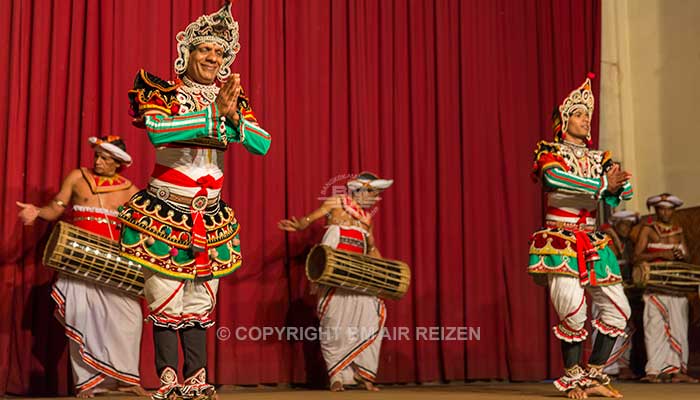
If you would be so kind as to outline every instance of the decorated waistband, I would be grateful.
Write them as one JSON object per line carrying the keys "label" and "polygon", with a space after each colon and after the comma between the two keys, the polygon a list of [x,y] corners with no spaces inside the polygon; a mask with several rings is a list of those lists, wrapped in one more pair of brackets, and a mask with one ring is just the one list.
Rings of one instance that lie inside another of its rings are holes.
{"label": "decorated waistband", "polygon": [[582,209],[578,210],[569,208],[548,207],[545,218],[547,227],[552,227],[569,230],[573,230],[594,231],[596,227],[596,211],[592,210]]}
{"label": "decorated waistband", "polygon": [[652,252],[658,252],[667,250],[671,250],[675,248],[680,246],[680,244],[657,243],[649,243],[647,246],[646,251],[651,253]]}
{"label": "decorated waistband", "polygon": [[99,235],[115,240],[119,238],[121,223],[112,210],[94,211],[102,209],[91,209],[87,207],[83,209],[90,209],[90,211],[83,211],[80,206],[73,206],[72,224],[78,227]]}

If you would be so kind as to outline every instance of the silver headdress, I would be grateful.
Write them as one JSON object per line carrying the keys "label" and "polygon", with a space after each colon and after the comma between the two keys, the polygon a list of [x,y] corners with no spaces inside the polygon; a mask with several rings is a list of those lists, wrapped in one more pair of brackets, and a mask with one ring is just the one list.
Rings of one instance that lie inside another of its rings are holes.
{"label": "silver headdress", "polygon": [[595,74],[589,73],[585,81],[577,88],[570,93],[564,100],[559,107],[559,111],[561,115],[561,132],[565,133],[568,129],[568,121],[571,115],[578,109],[584,109],[590,118],[592,118],[595,100],[592,90],[591,79],[595,77]]}
{"label": "silver headdress", "polygon": [[201,16],[187,26],[185,30],[180,32],[176,35],[178,56],[174,64],[175,71],[178,75],[182,75],[186,72],[191,49],[202,43],[211,42],[221,45],[224,49],[224,53],[223,62],[217,76],[219,80],[225,80],[231,73],[230,66],[234,60],[236,55],[240,49],[238,24],[233,18],[231,12],[231,5],[228,3],[215,13]]}

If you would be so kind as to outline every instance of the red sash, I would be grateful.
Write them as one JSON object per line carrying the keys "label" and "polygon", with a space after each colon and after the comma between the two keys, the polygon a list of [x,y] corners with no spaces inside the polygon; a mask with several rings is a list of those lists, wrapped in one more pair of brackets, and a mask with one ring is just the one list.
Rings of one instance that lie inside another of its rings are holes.
{"label": "red sash", "polygon": [[73,210],[72,215],[72,224],[78,227],[113,240],[119,240],[120,234],[121,224],[116,216],[111,215],[99,212],[83,211],[79,211]]}
{"label": "red sash", "polygon": [[196,271],[196,276],[200,277],[211,275],[211,268],[208,251],[207,234],[204,222],[203,211],[206,210],[208,189],[222,189],[224,177],[216,179],[210,175],[203,176],[195,180],[175,169],[157,164],[152,175],[156,179],[182,187],[199,188],[190,205],[190,212],[193,225],[192,232],[192,249],[195,255]]}
{"label": "red sash", "polygon": [[[576,238],[577,261],[578,265],[580,282],[582,286],[590,284],[596,286],[596,277],[594,269],[594,262],[600,260],[598,252],[593,246],[586,231],[579,229],[574,229],[573,232]],[[587,224],[587,219],[595,216],[586,209],[581,209],[577,215],[562,209],[550,207],[548,210],[548,214],[569,218],[578,218],[577,225],[581,226]]]}

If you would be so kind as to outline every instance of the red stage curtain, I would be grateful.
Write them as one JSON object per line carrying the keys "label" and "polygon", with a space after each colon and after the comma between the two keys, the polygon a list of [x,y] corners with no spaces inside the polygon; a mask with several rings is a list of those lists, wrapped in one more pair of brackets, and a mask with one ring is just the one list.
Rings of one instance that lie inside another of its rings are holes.
{"label": "red stage curtain", "polygon": [[[252,327],[315,326],[314,310],[303,269],[304,254],[323,232],[321,222],[306,232],[288,236],[276,228],[276,221],[290,215],[301,216],[316,207],[326,184],[343,175],[368,170],[396,180],[385,194],[375,218],[379,248],[386,257],[404,260],[412,266],[413,284],[405,299],[388,302],[388,327],[409,327],[411,340],[387,340],[382,344],[380,382],[419,382],[473,379],[533,380],[556,376],[561,366],[558,345],[551,334],[552,312],[544,289],[534,285],[526,273],[528,236],[541,222],[541,191],[529,177],[535,141],[552,137],[549,117],[554,105],[583,80],[587,71],[600,69],[600,0],[409,0],[257,0],[235,2],[234,13],[240,24],[242,48],[232,68],[241,75],[261,124],[274,136],[271,151],[265,158],[252,156],[236,145],[228,153],[224,198],[236,209],[243,233],[244,267],[222,282],[217,313],[218,328]],[[172,78],[176,33],[195,17],[218,9],[219,0],[70,0],[9,0],[0,2],[0,75],[6,78],[0,89],[0,153],[2,157],[1,198],[0,279],[4,300],[0,305],[0,393],[33,394],[66,394],[70,388],[70,370],[63,331],[52,316],[53,304],[48,295],[54,274],[39,263],[50,225],[42,222],[24,229],[16,218],[15,200],[47,204],[70,169],[93,162],[87,137],[99,134],[123,135],[136,162],[124,173],[143,188],[153,165],[153,150],[144,133],[130,125],[126,93],[139,67],[166,78]],[[222,384],[302,382],[323,385],[325,370],[316,341],[217,340],[215,327],[210,330],[210,380]],[[481,340],[415,340],[415,327],[478,327]],[[142,348],[142,375],[145,386],[156,386],[150,325],[146,326]]]}

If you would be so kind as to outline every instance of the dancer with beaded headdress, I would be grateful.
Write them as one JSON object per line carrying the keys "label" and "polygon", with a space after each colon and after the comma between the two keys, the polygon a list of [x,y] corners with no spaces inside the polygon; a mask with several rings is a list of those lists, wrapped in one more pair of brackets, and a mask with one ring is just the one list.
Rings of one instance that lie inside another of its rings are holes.
{"label": "dancer with beaded headdress", "polygon": [[[65,275],[60,273],[51,291],[51,297],[56,303],[55,315],[64,326],[69,342],[69,352],[77,397],[85,398],[113,389],[143,396],[148,394],[140,387],[139,368],[139,354],[143,322],[140,301],[113,289]],[[93,168],[81,168],[71,171],[64,180],[59,191],[52,202],[40,208],[30,204],[16,203],[21,209],[19,216],[26,225],[33,224],[37,218],[53,221],[61,217],[68,206],[72,206],[71,223],[80,228],[115,241],[119,240],[121,225],[117,218],[117,208],[126,202],[137,190],[130,181],[118,172],[132,163],[132,157],[127,153],[125,143],[117,136],[102,137],[90,137],[89,141],[95,153]]]}
{"label": "dancer with beaded headdress", "polygon": [[[630,308],[622,286],[622,277],[618,263],[609,245],[610,237],[597,230],[595,212],[600,201],[614,207],[633,196],[629,181],[630,175],[613,162],[609,152],[589,149],[591,119],[594,108],[594,99],[589,76],[581,86],[570,93],[554,113],[555,142],[538,142],[535,154],[534,174],[543,182],[546,192],[546,208],[545,227],[533,234],[530,241],[530,259],[528,271],[538,282],[548,286],[552,303],[560,319],[560,323],[553,327],[554,334],[561,342],[566,374],[553,383],[570,398],[586,398],[590,393],[614,398],[623,396],[610,386],[610,378],[602,372],[617,337],[624,335]],[[592,326],[599,331],[587,366],[581,367],[582,344],[589,334],[584,327],[587,318],[586,290],[600,311]]]}
{"label": "dancer with beaded headdress", "polygon": [[[231,65],[240,48],[238,27],[228,4],[214,14],[201,16],[176,35],[178,56],[174,65],[177,78],[174,82],[165,81],[144,71],[139,72],[129,96],[134,123],[144,128],[156,150],[156,164],[147,189],[137,193],[119,215],[124,224],[121,243],[123,256],[144,266],[145,294],[150,310],[149,319],[153,322],[157,371],[162,385],[152,398],[160,400],[173,396],[188,398],[210,397],[215,395],[214,387],[207,383],[206,329],[214,323],[210,316],[215,306],[219,279],[235,271],[241,264],[239,226],[233,210],[219,198],[224,178],[224,153],[230,144],[240,144],[252,154],[265,155],[270,147],[270,135],[260,127],[241,88],[239,74],[231,74]],[[184,382],[180,384],[177,377],[178,353],[178,335],[182,343],[184,358]]]}

